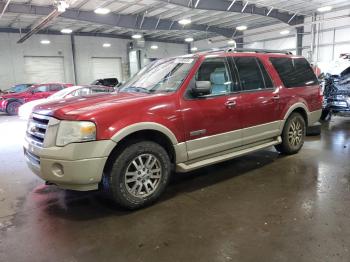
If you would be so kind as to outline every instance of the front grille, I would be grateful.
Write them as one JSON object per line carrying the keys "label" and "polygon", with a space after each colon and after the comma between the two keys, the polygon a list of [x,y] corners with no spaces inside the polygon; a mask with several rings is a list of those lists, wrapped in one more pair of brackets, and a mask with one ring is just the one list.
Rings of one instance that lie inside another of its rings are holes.
{"label": "front grille", "polygon": [[27,132],[27,137],[30,141],[32,143],[38,146],[43,147],[46,132],[48,128],[49,120],[50,122],[50,117],[36,114],[33,114],[31,118],[28,123]]}

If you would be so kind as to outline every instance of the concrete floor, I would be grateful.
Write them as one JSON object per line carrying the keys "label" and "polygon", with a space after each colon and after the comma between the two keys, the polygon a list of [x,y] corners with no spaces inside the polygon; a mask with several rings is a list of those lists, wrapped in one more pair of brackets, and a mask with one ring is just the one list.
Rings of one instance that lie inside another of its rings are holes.
{"label": "concrete floor", "polygon": [[293,156],[279,156],[273,148],[190,173],[176,175],[160,202],[148,208],[134,212],[126,212],[115,207],[95,192],[85,193],[69,192],[58,189],[53,186],[46,186],[27,169],[22,155],[21,138],[26,124],[15,117],[0,115],[0,261],[70,261],[211,261],[350,261],[350,119],[336,118],[328,125],[324,126],[322,137],[309,137],[300,153]]}

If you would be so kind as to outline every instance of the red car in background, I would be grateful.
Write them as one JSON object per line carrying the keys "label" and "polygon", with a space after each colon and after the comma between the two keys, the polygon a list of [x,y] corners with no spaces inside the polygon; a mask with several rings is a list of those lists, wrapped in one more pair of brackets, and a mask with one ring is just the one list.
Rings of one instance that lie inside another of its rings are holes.
{"label": "red car in background", "polygon": [[23,104],[27,102],[48,97],[56,92],[68,87],[73,86],[73,84],[57,83],[46,83],[44,84],[37,84],[33,85],[23,92],[17,93],[11,93],[0,96],[0,112],[5,112],[10,115],[18,115],[18,108]]}

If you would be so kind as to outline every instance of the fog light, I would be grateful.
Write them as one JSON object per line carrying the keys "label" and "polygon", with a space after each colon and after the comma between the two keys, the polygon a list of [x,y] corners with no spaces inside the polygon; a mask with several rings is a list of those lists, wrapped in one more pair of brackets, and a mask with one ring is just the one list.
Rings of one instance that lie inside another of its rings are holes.
{"label": "fog light", "polygon": [[52,171],[55,176],[59,177],[63,177],[64,175],[64,169],[62,165],[58,163],[54,163],[52,166]]}

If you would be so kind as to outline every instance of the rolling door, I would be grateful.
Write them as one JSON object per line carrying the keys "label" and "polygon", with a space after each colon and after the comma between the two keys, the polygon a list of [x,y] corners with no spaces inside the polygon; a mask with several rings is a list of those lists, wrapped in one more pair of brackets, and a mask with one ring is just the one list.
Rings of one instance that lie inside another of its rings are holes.
{"label": "rolling door", "polygon": [[27,56],[24,57],[26,81],[32,83],[36,83],[59,82],[66,82],[64,71],[64,57],[41,57]]}
{"label": "rolling door", "polygon": [[121,58],[110,58],[96,57],[92,57],[92,70],[93,80],[105,78],[112,78],[117,77],[120,82],[122,79],[122,67]]}

